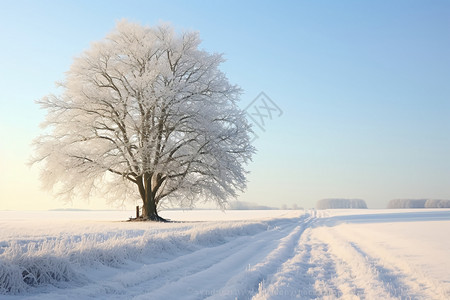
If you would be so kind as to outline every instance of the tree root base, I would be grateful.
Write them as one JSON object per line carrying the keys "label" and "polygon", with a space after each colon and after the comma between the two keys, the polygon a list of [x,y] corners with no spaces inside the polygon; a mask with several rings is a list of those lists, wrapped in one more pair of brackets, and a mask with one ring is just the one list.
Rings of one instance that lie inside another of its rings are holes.
{"label": "tree root base", "polygon": [[144,222],[142,221],[158,222],[169,223],[173,221],[166,219],[165,219],[157,215],[151,215],[153,216],[145,217],[141,216],[137,218],[129,218],[128,222]]}

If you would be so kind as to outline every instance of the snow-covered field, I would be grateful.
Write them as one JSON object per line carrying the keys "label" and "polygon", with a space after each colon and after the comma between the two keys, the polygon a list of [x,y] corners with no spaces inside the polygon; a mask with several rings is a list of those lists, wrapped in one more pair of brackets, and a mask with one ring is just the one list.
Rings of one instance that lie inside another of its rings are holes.
{"label": "snow-covered field", "polygon": [[293,299],[336,298],[353,299],[450,299],[450,210],[409,210],[239,211],[169,211],[161,213],[164,217],[183,222],[161,224],[157,223],[121,222],[131,216],[133,212],[0,212],[0,299]]}

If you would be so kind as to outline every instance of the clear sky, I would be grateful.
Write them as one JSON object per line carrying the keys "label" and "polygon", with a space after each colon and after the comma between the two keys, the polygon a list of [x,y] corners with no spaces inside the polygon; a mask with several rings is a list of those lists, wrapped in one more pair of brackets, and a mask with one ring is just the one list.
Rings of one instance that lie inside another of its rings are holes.
{"label": "clear sky", "polygon": [[54,90],[54,82],[63,79],[74,57],[89,47],[91,41],[102,39],[122,17],[146,25],[157,25],[160,21],[171,22],[178,30],[199,30],[204,50],[225,53],[227,62],[221,67],[231,81],[244,89],[241,106],[245,109],[262,90],[283,112],[265,120],[264,131],[255,126],[259,138],[254,142],[258,152],[248,167],[250,171],[248,189],[239,199],[270,206],[293,205],[310,208],[321,198],[362,198],[372,208],[382,208],[393,198],[450,198],[450,1],[442,1],[201,1],[44,1],[2,0],[0,15],[0,209],[45,209],[61,207],[72,207],[93,209],[108,208],[103,199],[76,199],[72,205],[65,206],[40,189],[37,169],[25,166],[31,152],[30,142],[40,133],[39,125],[45,115],[34,102]]}

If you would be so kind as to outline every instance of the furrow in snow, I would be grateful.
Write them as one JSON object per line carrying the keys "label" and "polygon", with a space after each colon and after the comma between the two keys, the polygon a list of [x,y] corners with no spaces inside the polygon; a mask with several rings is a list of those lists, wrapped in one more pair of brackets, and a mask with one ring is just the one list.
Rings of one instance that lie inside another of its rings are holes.
{"label": "furrow in snow", "polygon": [[336,276],[335,264],[327,252],[327,245],[323,243],[319,243],[311,240],[311,229],[307,228],[304,233],[298,241],[294,256],[282,264],[277,273],[267,279],[265,283],[261,285],[258,293],[253,298],[253,300],[272,299],[290,299],[297,298],[304,299],[329,298],[333,299],[337,298],[341,295],[341,291],[333,284],[333,280]]}
{"label": "furrow in snow", "polygon": [[260,262],[253,266],[249,266],[246,270],[240,272],[231,278],[221,290],[216,295],[212,295],[210,299],[229,299],[230,291],[235,291],[239,299],[247,299],[254,295],[264,284],[268,276],[276,272],[283,263],[291,258],[295,253],[295,248],[302,233],[309,222],[309,220],[300,219],[298,224],[289,234],[289,235],[279,241],[278,246],[272,251]]}
{"label": "furrow in snow", "polygon": [[357,296],[363,299],[372,299],[376,298],[383,299],[401,299],[405,297],[415,298],[418,297],[425,297],[425,295],[415,294],[400,278],[405,275],[393,269],[380,265],[377,259],[369,256],[354,244],[347,241],[341,236],[337,235],[335,231],[331,232],[331,228],[314,228],[314,233],[317,238],[328,245],[330,253],[336,262],[336,268],[339,276],[336,280],[338,286],[346,284],[344,278],[350,276],[352,282],[355,288],[347,289],[342,286],[341,291],[345,292],[344,297]]}
{"label": "furrow in snow", "polygon": [[[240,241],[240,246],[232,251],[228,251],[228,256],[223,259],[214,259],[218,254],[213,254],[208,260],[213,260],[216,262],[208,267],[183,277],[177,280],[172,280],[156,290],[152,290],[139,296],[135,299],[146,299],[149,297],[160,299],[168,298],[173,292],[178,293],[185,293],[184,299],[202,299],[210,297],[214,299],[218,299],[222,298],[228,299],[237,297],[240,299],[248,299],[255,292],[254,288],[265,274],[256,272],[257,269],[252,269],[262,262],[267,261],[267,257],[279,248],[279,244],[289,243],[289,239],[293,239],[293,228],[297,228],[298,224],[290,222],[286,225],[275,226],[275,229]],[[237,278],[235,273],[243,282],[233,280]],[[239,274],[247,274],[248,276],[244,278]]]}
{"label": "furrow in snow", "polygon": [[399,296],[418,297],[430,299],[449,299],[450,295],[450,290],[446,289],[444,285],[430,278],[419,269],[415,267],[402,257],[400,259],[385,249],[366,239],[364,237],[348,228],[343,232],[340,228],[336,228],[335,232],[361,255],[366,258],[369,264],[375,268],[380,277],[394,293]]}

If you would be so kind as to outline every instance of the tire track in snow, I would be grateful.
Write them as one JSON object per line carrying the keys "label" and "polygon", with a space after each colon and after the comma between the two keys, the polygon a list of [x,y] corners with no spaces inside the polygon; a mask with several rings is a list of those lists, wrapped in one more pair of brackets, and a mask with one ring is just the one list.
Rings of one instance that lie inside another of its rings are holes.
{"label": "tire track in snow", "polygon": [[234,253],[227,253],[230,255],[224,259],[218,259],[217,262],[206,268],[175,281],[173,279],[159,289],[151,291],[147,294],[140,295],[135,299],[147,299],[150,297],[157,299],[163,299],[169,297],[173,292],[178,293],[186,293],[184,299],[204,299],[208,298],[215,299],[249,299],[257,291],[258,285],[263,280],[268,272],[277,268],[277,257],[283,257],[292,254],[291,244],[295,244],[303,228],[299,223],[290,221],[287,225],[278,224],[283,227],[278,230],[271,232],[262,233],[257,236],[249,237],[245,243],[241,243]]}
{"label": "tire track in snow", "polygon": [[385,266],[379,258],[371,257],[354,243],[348,241],[334,231],[331,233],[329,228],[316,228],[316,233],[321,241],[329,245],[330,253],[336,262],[339,275],[336,279],[338,286],[345,284],[345,277],[350,278],[353,288],[347,289],[342,286],[341,290],[344,291],[344,296],[357,296],[361,299],[440,299],[435,293],[430,293],[424,289],[412,289],[410,283],[416,281],[410,277],[410,274],[403,273],[399,270],[395,268]]}
{"label": "tire track in snow", "polygon": [[305,229],[304,234],[300,236],[293,257],[282,264],[278,271],[267,279],[253,298],[254,300],[269,299],[291,299],[295,298],[308,299],[413,299],[446,299],[445,295],[442,295],[425,280],[420,280],[421,277],[397,267],[388,256],[381,254],[388,261],[384,261],[380,256],[372,257],[358,245],[348,240],[348,236],[342,236],[330,227],[314,227],[315,220],[309,222],[310,228]]}
{"label": "tire track in snow", "polygon": [[401,299],[449,299],[450,293],[441,285],[431,279],[402,258],[400,259],[392,255],[385,249],[365,241],[363,237],[359,235],[355,236],[355,232],[344,232],[344,235],[339,235],[342,240],[349,244],[356,252],[367,260],[367,262],[379,277],[385,284],[386,288],[393,297]]}
{"label": "tire track in snow", "polygon": [[291,231],[289,235],[282,239],[279,243],[277,248],[272,251],[260,262],[244,271],[242,271],[231,278],[222,289],[207,299],[230,299],[230,296],[234,296],[239,299],[250,299],[263,287],[265,282],[269,276],[277,272],[282,264],[291,258],[295,253],[295,249],[298,242],[305,229],[309,226],[311,219],[309,215],[305,215],[299,220],[298,225]]}
{"label": "tire track in snow", "polygon": [[[293,229],[299,225],[294,219],[280,219],[269,222],[270,229],[251,235],[234,237],[217,246],[209,247],[204,247],[184,255],[174,257],[167,261],[156,263],[141,265],[136,269],[128,270],[123,270],[118,274],[109,277],[104,280],[77,287],[54,291],[36,296],[37,299],[45,295],[45,299],[71,299],[78,297],[96,299],[122,299],[126,293],[126,298],[149,299],[170,299],[174,291],[187,296],[183,299],[202,299],[222,288],[233,274],[239,273],[246,266],[256,264],[277,246],[277,241],[291,234]],[[215,283],[208,287],[207,282]]]}
{"label": "tire track in snow", "polygon": [[298,241],[294,256],[283,263],[277,272],[270,277],[267,283],[260,288],[258,293],[253,298],[253,300],[272,299],[295,299],[293,298],[308,299],[327,298],[334,299],[339,298],[342,294],[341,290],[334,284],[334,279],[337,275],[335,262],[328,253],[328,248],[326,244],[313,241],[311,237],[311,228],[307,228]]}
{"label": "tire track in snow", "polygon": [[418,295],[412,295],[408,290],[407,286],[400,280],[406,276],[392,269],[387,268],[381,265],[378,259],[370,256],[366,253],[359,247],[355,243],[349,242],[349,246],[353,248],[359,255],[365,259],[371,270],[376,274],[379,281],[383,282],[385,290],[388,292],[391,297],[396,298],[401,298],[407,294],[410,294],[411,298],[416,298]]}

